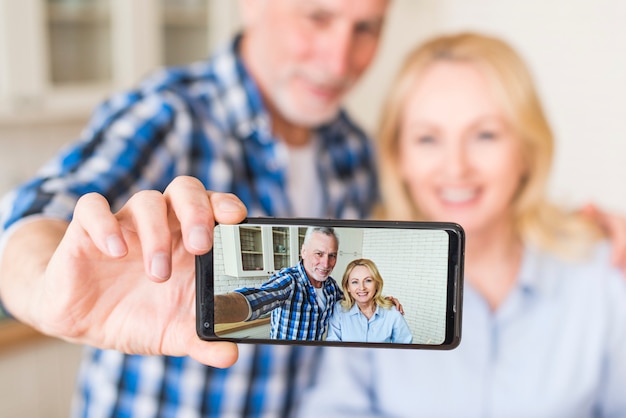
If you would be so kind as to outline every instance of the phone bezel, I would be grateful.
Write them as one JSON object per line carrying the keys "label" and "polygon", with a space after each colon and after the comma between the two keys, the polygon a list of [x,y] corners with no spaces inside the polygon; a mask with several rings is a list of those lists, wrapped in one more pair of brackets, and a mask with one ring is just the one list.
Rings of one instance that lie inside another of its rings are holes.
{"label": "phone bezel", "polygon": [[465,236],[463,228],[456,223],[440,222],[419,222],[397,221],[295,218],[249,217],[238,225],[247,224],[281,226],[316,226],[340,228],[381,228],[404,229],[446,230],[449,236],[447,289],[445,338],[441,344],[415,344],[348,342],[293,340],[264,339],[221,337],[215,334],[213,326],[214,321],[213,306],[214,301],[213,262],[213,251],[196,257],[196,330],[200,339],[208,341],[228,341],[238,343],[296,345],[337,346],[422,349],[435,350],[448,350],[456,348],[460,344],[462,327],[463,280]]}

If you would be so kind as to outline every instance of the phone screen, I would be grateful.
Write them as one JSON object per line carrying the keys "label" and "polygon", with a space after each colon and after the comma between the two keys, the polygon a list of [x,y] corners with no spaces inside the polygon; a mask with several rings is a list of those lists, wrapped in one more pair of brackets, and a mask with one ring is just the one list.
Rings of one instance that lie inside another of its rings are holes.
{"label": "phone screen", "polygon": [[197,299],[197,331],[201,339],[256,343],[344,345],[409,348],[450,349],[459,345],[461,333],[464,241],[464,232],[458,224],[448,223],[257,218],[250,218],[238,225],[215,225],[213,251],[196,258]]}

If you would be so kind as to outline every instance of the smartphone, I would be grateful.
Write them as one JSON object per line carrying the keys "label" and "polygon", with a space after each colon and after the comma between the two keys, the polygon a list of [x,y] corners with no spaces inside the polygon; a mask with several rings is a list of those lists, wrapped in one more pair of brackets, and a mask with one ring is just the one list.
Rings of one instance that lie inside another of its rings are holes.
{"label": "smartphone", "polygon": [[196,258],[196,326],[199,337],[204,340],[246,343],[384,347],[424,349],[453,349],[460,344],[461,332],[465,235],[461,226],[455,223],[266,218],[249,218],[238,225],[215,225],[213,250]]}

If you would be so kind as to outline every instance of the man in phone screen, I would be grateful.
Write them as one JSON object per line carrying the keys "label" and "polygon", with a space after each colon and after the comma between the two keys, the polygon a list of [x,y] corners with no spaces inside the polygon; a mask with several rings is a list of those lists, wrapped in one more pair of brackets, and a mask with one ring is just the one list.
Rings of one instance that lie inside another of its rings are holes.
{"label": "man in phone screen", "polygon": [[334,279],[330,277],[337,260],[339,240],[333,228],[327,227],[308,227],[301,250],[302,260],[295,266],[284,269],[271,277],[259,288],[240,288],[229,294],[215,296],[215,324],[254,320],[271,311],[271,321],[270,338],[292,340],[321,340],[325,333],[336,302],[344,298],[341,288]]}

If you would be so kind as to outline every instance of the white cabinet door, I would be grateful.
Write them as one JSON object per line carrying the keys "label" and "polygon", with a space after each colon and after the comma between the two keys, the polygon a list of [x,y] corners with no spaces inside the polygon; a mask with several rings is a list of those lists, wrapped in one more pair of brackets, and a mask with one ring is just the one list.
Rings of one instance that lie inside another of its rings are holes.
{"label": "white cabinet door", "polygon": [[295,265],[299,259],[299,251],[304,234],[298,234],[298,228],[290,226],[280,227],[244,225],[221,225],[224,263],[225,274],[234,277],[244,277],[267,276],[271,275],[283,268]]}

